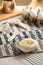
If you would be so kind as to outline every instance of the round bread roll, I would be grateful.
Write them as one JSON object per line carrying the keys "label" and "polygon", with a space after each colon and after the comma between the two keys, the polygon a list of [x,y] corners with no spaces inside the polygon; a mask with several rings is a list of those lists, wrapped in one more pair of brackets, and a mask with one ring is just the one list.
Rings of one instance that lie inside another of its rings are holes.
{"label": "round bread roll", "polygon": [[22,14],[22,18],[24,19],[29,17],[29,11],[30,13],[29,9],[23,9]]}
{"label": "round bread roll", "polygon": [[17,46],[20,50],[24,52],[28,52],[35,51],[35,48],[36,50],[39,46],[37,41],[33,39],[29,39],[27,38],[19,42],[18,46]]}
{"label": "round bread roll", "polygon": [[28,16],[29,10],[30,9],[24,9],[22,13],[24,16]]}
{"label": "round bread roll", "polygon": [[39,12],[38,17],[39,20],[43,20],[43,12]]}
{"label": "round bread roll", "polygon": [[38,14],[38,13],[42,11],[42,7],[38,6],[34,9],[37,11],[37,16]]}
{"label": "round bread roll", "polygon": [[32,18],[36,18],[37,16],[37,11],[35,9],[31,9],[30,11],[30,15]]}
{"label": "round bread roll", "polygon": [[43,12],[39,12],[38,17],[39,22],[42,26],[43,24]]}
{"label": "round bread roll", "polygon": [[23,19],[30,18],[31,18],[30,15],[30,11],[32,8],[32,6],[30,4],[28,7],[27,5],[25,9],[23,9],[22,13],[22,17]]}
{"label": "round bread roll", "polygon": [[30,9],[28,10],[32,9],[32,5],[31,4],[27,6],[26,9]]}

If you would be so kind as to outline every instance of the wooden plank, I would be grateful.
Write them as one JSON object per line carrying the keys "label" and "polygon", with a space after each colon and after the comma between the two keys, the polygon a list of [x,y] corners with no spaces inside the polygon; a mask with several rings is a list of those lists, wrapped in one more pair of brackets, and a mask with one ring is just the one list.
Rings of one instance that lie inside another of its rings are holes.
{"label": "wooden plank", "polygon": [[21,14],[21,12],[20,11],[15,9],[15,10],[8,14],[2,13],[1,11],[0,16],[0,22],[7,19],[14,17],[15,17]]}
{"label": "wooden plank", "polygon": [[25,4],[25,6],[31,4],[29,3],[33,0],[16,0],[16,5],[20,6],[20,5],[24,6]]}

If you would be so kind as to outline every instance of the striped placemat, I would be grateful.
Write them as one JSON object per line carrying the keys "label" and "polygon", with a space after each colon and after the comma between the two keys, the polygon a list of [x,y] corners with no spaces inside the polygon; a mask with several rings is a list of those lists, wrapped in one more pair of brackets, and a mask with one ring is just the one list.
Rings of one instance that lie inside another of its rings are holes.
{"label": "striped placemat", "polygon": [[[39,30],[31,31],[24,31],[19,33],[19,35],[17,35],[13,41],[9,43],[8,41],[7,41],[10,36],[12,36],[13,33],[12,32],[5,34],[1,35],[0,38],[0,57],[11,56],[22,54],[23,53],[16,48],[17,42],[18,42],[25,38],[29,38],[36,39],[39,43],[40,48],[38,52],[43,52],[43,38],[42,33],[43,35],[43,30],[42,28],[39,32]],[[41,34],[40,32],[41,30]]]}
{"label": "striped placemat", "polygon": [[[36,22],[34,22],[33,21],[32,22],[28,20],[25,20],[25,21],[21,21],[24,22],[24,24],[28,25],[29,28],[28,31],[26,29],[24,29],[15,25],[14,26],[11,26],[9,23],[8,26],[9,28],[7,33],[4,33],[4,34],[0,35],[0,58],[4,58],[4,57],[12,57],[12,56],[15,56],[16,59],[18,59],[19,62],[21,62],[21,64],[26,65],[26,64],[29,65],[29,62],[31,65],[43,65],[43,25],[40,24]],[[39,42],[40,49],[38,50],[38,53],[36,52],[36,53],[28,53],[28,54],[23,53],[16,47],[16,43],[25,38],[32,38],[32,39],[36,39]],[[19,35],[16,36],[15,39],[12,42],[9,42],[7,41],[9,37],[13,35],[13,32],[17,33],[18,31]],[[4,21],[8,21],[6,22],[7,23],[7,22],[13,22],[15,18],[9,19]],[[21,17],[19,19],[21,19]],[[18,17],[17,17],[18,18]]]}

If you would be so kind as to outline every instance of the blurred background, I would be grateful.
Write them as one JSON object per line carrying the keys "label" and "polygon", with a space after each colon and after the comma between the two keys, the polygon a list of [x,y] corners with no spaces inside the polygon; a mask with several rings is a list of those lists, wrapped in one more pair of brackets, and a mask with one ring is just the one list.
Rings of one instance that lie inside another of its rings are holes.
{"label": "blurred background", "polygon": [[[19,6],[24,6],[29,4],[32,0],[14,0],[16,1],[16,5]],[[1,5],[3,0],[0,0],[0,5]]]}
{"label": "blurred background", "polygon": [[32,0],[16,0],[16,5],[28,5],[31,1]]}

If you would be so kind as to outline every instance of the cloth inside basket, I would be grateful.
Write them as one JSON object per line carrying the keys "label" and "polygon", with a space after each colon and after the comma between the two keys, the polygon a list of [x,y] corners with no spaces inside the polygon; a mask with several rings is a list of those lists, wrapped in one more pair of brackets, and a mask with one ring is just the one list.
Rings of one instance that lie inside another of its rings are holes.
{"label": "cloth inside basket", "polygon": [[20,34],[15,37],[15,40],[14,38],[12,42],[8,42],[8,38],[14,34],[12,32],[5,34],[1,35],[0,38],[0,57],[4,56],[8,56],[19,55],[23,53],[16,47],[17,43],[18,41],[19,43],[22,39],[29,38],[36,39],[39,43],[40,48],[37,52],[36,50],[36,54],[38,52],[39,53],[43,53],[43,37],[40,33],[41,30],[41,33],[43,33],[42,29],[39,31],[40,30],[30,31],[26,31],[20,32]]}

